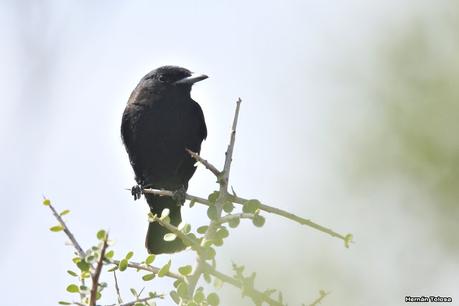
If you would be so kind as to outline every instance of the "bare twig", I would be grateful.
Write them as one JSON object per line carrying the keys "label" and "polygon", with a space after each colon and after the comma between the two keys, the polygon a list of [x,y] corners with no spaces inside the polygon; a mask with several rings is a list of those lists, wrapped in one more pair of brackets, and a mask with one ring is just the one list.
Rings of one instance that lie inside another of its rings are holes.
{"label": "bare twig", "polygon": [[103,262],[105,256],[105,252],[108,245],[107,242],[108,236],[108,232],[105,236],[101,250],[100,257],[94,272],[91,276],[92,280],[92,285],[90,293],[90,301],[89,306],[95,306],[96,304],[97,296],[97,292],[99,280],[100,275],[102,270]]}
{"label": "bare twig", "polygon": [[120,292],[120,291],[117,278],[116,273],[116,271],[113,271],[114,278],[115,282],[115,287],[117,295],[118,304],[122,304],[123,302]]}
{"label": "bare twig", "polygon": [[204,159],[198,154],[188,149],[185,150],[191,155],[191,157],[202,164],[218,178],[216,179],[219,179],[222,173],[213,165],[211,163]]}
{"label": "bare twig", "polygon": [[226,154],[225,162],[223,172],[223,179],[225,180],[223,184],[227,187],[228,185],[230,170],[231,166],[232,158],[235,142],[236,131],[239,115],[240,106],[241,102],[242,102],[240,98],[236,101],[236,108],[233,121],[230,139],[230,142],[227,149]]}
{"label": "bare twig", "polygon": [[50,208],[53,214],[58,221],[62,227],[64,232],[70,240],[72,244],[78,253],[80,257],[80,258],[84,258],[86,255],[82,248],[75,238],[74,236],[68,228],[66,224],[62,218],[57,212],[50,202],[47,206]]}

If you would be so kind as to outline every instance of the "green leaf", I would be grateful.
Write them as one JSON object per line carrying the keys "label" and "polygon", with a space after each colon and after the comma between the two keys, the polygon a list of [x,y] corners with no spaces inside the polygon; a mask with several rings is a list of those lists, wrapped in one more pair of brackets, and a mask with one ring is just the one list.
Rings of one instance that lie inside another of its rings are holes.
{"label": "green leaf", "polygon": [[265,218],[262,216],[257,214],[252,220],[252,223],[257,227],[262,227],[265,223]]}
{"label": "green leaf", "polygon": [[158,295],[157,296],[156,292],[151,292],[151,290],[148,294],[150,298],[156,298]]}
{"label": "green leaf", "polygon": [[205,296],[202,290],[197,290],[194,296],[194,300],[199,304],[200,304],[204,301],[205,297]]}
{"label": "green leaf", "polygon": [[222,239],[227,238],[229,236],[229,232],[228,231],[225,227],[220,227],[222,228],[218,229],[216,233],[217,237],[218,237]]}
{"label": "green leaf", "polygon": [[118,267],[120,271],[125,271],[128,265],[128,261],[125,259],[124,259],[120,261]]}
{"label": "green leaf", "polygon": [[91,275],[89,271],[86,271],[82,272],[80,277],[83,279],[86,279],[90,277]]}
{"label": "green leaf", "polygon": [[260,205],[261,205],[260,201],[259,201],[255,199],[253,199],[246,201],[243,205],[243,209],[242,209],[244,213],[254,213],[258,208],[259,210]]}
{"label": "green leaf", "polygon": [[90,265],[84,260],[82,260],[80,261],[76,264],[78,268],[82,271],[87,271],[85,272],[89,271],[90,267]]}
{"label": "green leaf", "polygon": [[72,303],[64,301],[59,301],[58,304],[63,305],[72,305]]}
{"label": "green leaf", "polygon": [[134,288],[130,288],[130,291],[134,297],[138,297],[138,293],[137,292]]}
{"label": "green leaf", "polygon": [[75,277],[79,275],[78,274],[71,270],[67,270],[67,273],[70,275]]}
{"label": "green leaf", "polygon": [[45,198],[42,203],[43,205],[48,206],[52,203],[51,202],[49,199]]}
{"label": "green leaf", "polygon": [[186,265],[184,266],[183,266],[178,269],[179,273],[185,276],[189,275],[192,271],[192,266],[190,265]]}
{"label": "green leaf", "polygon": [[70,210],[65,210],[63,211],[59,214],[61,217],[68,214],[69,212],[70,214]]}
{"label": "green leaf", "polygon": [[217,191],[212,192],[211,194],[209,194],[208,198],[209,202],[212,202],[210,203],[215,204],[218,198],[219,194],[219,192]]}
{"label": "green leaf", "polygon": [[80,287],[80,292],[87,291],[90,289],[88,287],[84,285],[80,285],[79,289]]}
{"label": "green leaf", "polygon": [[188,292],[188,288],[186,283],[182,281],[181,281],[177,288],[177,292],[179,296],[183,298],[187,297]]}
{"label": "green leaf", "polygon": [[105,254],[105,258],[110,259],[112,259],[114,255],[114,251],[112,250],[111,250]]}
{"label": "green leaf", "polygon": [[54,232],[58,232],[63,230],[64,229],[63,226],[59,225],[51,227],[50,226],[50,231]]}
{"label": "green leaf", "polygon": [[151,224],[152,223],[157,221],[155,220],[157,216],[157,215],[150,212],[148,214],[148,220]]}
{"label": "green leaf", "polygon": [[158,275],[160,277],[164,277],[169,271],[171,264],[171,260],[169,260],[168,263],[167,263],[159,270]]}
{"label": "green leaf", "polygon": [[222,287],[223,285],[223,281],[221,279],[217,278],[215,278],[214,281],[214,287],[218,289]]}
{"label": "green leaf", "polygon": [[217,219],[218,216],[216,207],[214,206],[210,206],[207,210],[207,216],[208,216],[210,220],[214,220]]}
{"label": "green leaf", "polygon": [[172,233],[168,233],[164,235],[163,240],[166,241],[173,241],[177,238],[176,234]]}
{"label": "green leaf", "polygon": [[169,216],[170,212],[171,211],[167,208],[165,208],[164,210],[163,208],[161,215],[160,220],[164,220],[165,218]]}
{"label": "green leaf", "polygon": [[175,291],[171,291],[170,294],[171,297],[174,302],[178,305],[180,302],[180,298],[177,292]]}
{"label": "green leaf", "polygon": [[223,239],[219,238],[220,237],[215,237],[212,241],[215,246],[222,246],[223,244]]}
{"label": "green leaf", "polygon": [[145,281],[149,281],[154,279],[155,278],[155,274],[153,273],[149,274],[147,274],[142,277],[143,280]]}
{"label": "green leaf", "polygon": [[125,258],[128,262],[133,256],[135,254],[131,251],[130,251],[126,254]]}
{"label": "green leaf", "polygon": [[352,241],[353,239],[353,235],[351,234],[347,234],[345,237],[344,241],[345,243],[345,247],[348,248],[349,248],[351,242],[354,242]]}
{"label": "green leaf", "polygon": [[177,288],[178,286],[182,281],[183,280],[178,279],[174,281],[173,284],[174,288]]}
{"label": "green leaf", "polygon": [[215,250],[211,247],[206,247],[202,248],[202,256],[207,260],[214,258],[216,254]]}
{"label": "green leaf", "polygon": [[198,233],[201,234],[205,234],[208,228],[208,226],[200,226],[197,230]]}
{"label": "green leaf", "polygon": [[212,246],[213,242],[212,240],[205,240],[203,244],[202,245],[203,247],[207,247]]}
{"label": "green leaf", "polygon": [[191,225],[187,223],[181,222],[178,227],[179,230],[185,234],[188,234],[191,230]]}
{"label": "green leaf", "polygon": [[226,201],[223,206],[223,210],[227,213],[231,213],[232,212],[234,208],[234,204],[231,202],[230,201]]}
{"label": "green leaf", "polygon": [[112,272],[117,270],[118,268],[117,264],[116,266],[115,264],[113,267],[107,270],[108,272]]}
{"label": "green leaf", "polygon": [[235,218],[231,219],[228,223],[229,227],[234,228],[236,228],[240,223],[240,218]]}
{"label": "green leaf", "polygon": [[104,230],[99,230],[96,235],[97,237],[97,239],[101,240],[105,240],[106,238],[106,231]]}
{"label": "green leaf", "polygon": [[210,293],[207,297],[207,301],[209,305],[214,306],[220,305],[219,304],[220,301],[218,295],[215,293]]}
{"label": "green leaf", "polygon": [[78,286],[74,284],[70,284],[66,289],[67,291],[71,293],[75,293],[79,292],[79,290]]}
{"label": "green leaf", "polygon": [[212,280],[210,275],[207,273],[203,273],[204,280],[208,283],[210,284]]}
{"label": "green leaf", "polygon": [[152,264],[155,258],[155,255],[153,254],[151,254],[146,258],[145,263],[148,265]]}
{"label": "green leaf", "polygon": [[81,258],[79,257],[75,257],[73,258],[72,259],[72,260],[75,264],[81,261]]}

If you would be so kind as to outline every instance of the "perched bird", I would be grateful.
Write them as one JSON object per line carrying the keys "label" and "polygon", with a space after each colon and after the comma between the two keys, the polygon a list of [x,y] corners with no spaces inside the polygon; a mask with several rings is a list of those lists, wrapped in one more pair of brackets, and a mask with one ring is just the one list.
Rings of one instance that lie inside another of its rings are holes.
{"label": "perched bird", "polygon": [[[132,93],[122,116],[121,131],[122,138],[135,174],[135,178],[139,188],[147,188],[164,189],[177,192],[179,196],[174,198],[149,194],[145,194],[151,212],[160,216],[164,208],[170,209],[170,223],[177,226],[181,221],[181,207],[188,184],[196,169],[195,162],[185,150],[189,149],[195,152],[200,152],[202,141],[207,137],[207,130],[203,113],[200,105],[191,98],[190,93],[193,84],[207,78],[207,76],[195,74],[184,68],[173,66],[163,66],[152,71],[143,77]],[[166,253],[173,253],[184,249],[185,247],[181,240],[164,241],[163,236],[169,232],[157,223],[149,223],[146,239],[146,247],[149,253],[157,254]]]}

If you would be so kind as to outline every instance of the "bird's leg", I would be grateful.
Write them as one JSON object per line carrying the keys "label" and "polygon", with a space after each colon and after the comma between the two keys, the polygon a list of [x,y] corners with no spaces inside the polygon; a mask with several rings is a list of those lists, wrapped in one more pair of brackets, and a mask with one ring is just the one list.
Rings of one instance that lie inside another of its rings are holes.
{"label": "bird's leg", "polygon": [[172,197],[177,203],[178,206],[182,206],[184,203],[186,199],[186,189],[184,185],[181,185],[181,187],[174,191],[174,193]]}
{"label": "bird's leg", "polygon": [[140,199],[143,193],[143,189],[141,185],[136,185],[131,188],[131,194],[134,198],[134,200],[136,200]]}

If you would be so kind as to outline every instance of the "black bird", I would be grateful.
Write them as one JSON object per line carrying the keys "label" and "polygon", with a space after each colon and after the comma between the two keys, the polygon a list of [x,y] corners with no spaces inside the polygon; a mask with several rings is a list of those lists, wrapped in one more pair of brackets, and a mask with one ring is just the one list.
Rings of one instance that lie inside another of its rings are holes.
{"label": "black bird", "polygon": [[[190,93],[193,84],[207,78],[207,76],[194,74],[187,69],[175,66],[163,66],[152,71],[143,77],[132,93],[123,114],[121,128],[121,135],[133,169],[138,187],[143,188],[152,188],[178,191],[182,196],[175,198],[145,194],[146,199],[152,213],[159,215],[167,207],[170,211],[171,224],[178,225],[181,221],[181,206],[184,201],[184,193],[188,187],[188,183],[196,169],[195,162],[185,150],[187,148],[195,152],[200,152],[202,141],[207,137],[207,130],[203,113],[200,105],[191,98]],[[180,239],[168,242],[163,240],[163,236],[169,232],[157,223],[150,223],[146,238],[146,247],[149,253],[158,254],[176,252],[185,249],[184,245]]]}

